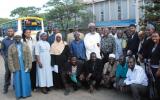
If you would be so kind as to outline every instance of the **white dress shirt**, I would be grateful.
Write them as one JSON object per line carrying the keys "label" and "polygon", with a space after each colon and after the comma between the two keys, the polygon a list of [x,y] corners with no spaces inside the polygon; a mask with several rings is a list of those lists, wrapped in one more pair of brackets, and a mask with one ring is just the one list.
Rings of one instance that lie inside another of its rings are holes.
{"label": "white dress shirt", "polygon": [[137,65],[135,65],[135,67],[133,71],[129,68],[126,76],[127,77],[124,81],[124,82],[126,85],[135,84],[139,84],[144,86],[148,86],[148,79],[144,70],[141,66]]}
{"label": "white dress shirt", "polygon": [[35,40],[30,38],[31,39],[26,39],[26,42],[30,49],[30,50],[32,57],[32,62],[35,61],[35,47],[36,41]]}

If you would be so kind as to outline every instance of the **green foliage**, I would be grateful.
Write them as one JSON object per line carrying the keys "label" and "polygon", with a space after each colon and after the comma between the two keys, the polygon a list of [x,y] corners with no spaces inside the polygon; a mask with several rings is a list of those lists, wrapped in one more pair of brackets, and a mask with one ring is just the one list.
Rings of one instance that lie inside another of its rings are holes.
{"label": "green foliage", "polygon": [[11,20],[7,18],[0,18],[0,24],[5,23]]}
{"label": "green foliage", "polygon": [[[86,12],[85,7],[86,9],[86,5],[80,2],[80,0],[50,0],[45,4],[44,4],[43,8],[29,7],[21,7],[17,8],[12,11],[11,12],[10,16],[13,17],[20,17],[33,16],[37,16],[41,17],[45,20],[44,22],[45,26],[48,26],[49,22],[55,23],[54,24],[58,27],[59,27],[63,30],[68,30],[66,29],[72,28],[76,25],[77,25],[83,28],[88,26],[84,26],[86,25],[90,22],[88,21],[92,21],[93,15],[92,13],[88,12]],[[42,9],[45,9],[46,12],[44,13],[40,13],[38,12]]]}
{"label": "green foliage", "polygon": [[[72,1],[72,0],[50,0],[45,4],[45,7],[53,7],[53,6],[59,6],[59,5],[69,5],[75,2],[75,1],[77,1],[77,0],[74,0]],[[74,2],[73,2],[74,1]]]}
{"label": "green foliage", "polygon": [[79,26],[80,27],[84,29],[86,29],[88,27],[88,23],[89,23],[93,21],[93,17],[94,19],[95,17],[92,12],[89,12],[85,13],[81,13],[81,16],[82,20]]}
{"label": "green foliage", "polygon": [[153,2],[148,2],[144,8],[145,8],[145,17],[144,24],[148,23],[152,23],[156,26],[156,30],[159,31],[160,31],[160,1],[158,0],[153,0]]}
{"label": "green foliage", "polygon": [[[72,28],[76,25],[81,25],[81,23],[83,23],[84,18],[86,18],[85,14],[86,15],[88,15],[88,12],[84,12],[85,6],[86,5],[81,3],[77,0],[72,0],[74,1],[70,0],[50,0],[50,1],[46,3],[45,7],[48,7],[47,20],[51,20],[52,21],[63,30],[67,30],[68,28]],[[51,8],[53,9],[50,9]],[[88,23],[88,20],[87,21]]]}
{"label": "green foliage", "polygon": [[38,10],[39,12],[40,8],[32,7],[21,7],[17,8],[11,11],[11,12],[10,16],[13,17],[17,17],[15,16],[20,17],[33,16],[39,15],[38,14]]}

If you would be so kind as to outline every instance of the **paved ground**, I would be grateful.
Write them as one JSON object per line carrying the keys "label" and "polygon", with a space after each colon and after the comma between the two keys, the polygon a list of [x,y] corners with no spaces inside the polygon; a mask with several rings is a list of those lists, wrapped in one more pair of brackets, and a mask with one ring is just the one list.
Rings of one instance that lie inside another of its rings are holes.
{"label": "paved ground", "polygon": [[[116,91],[112,90],[108,90],[104,89],[101,90],[95,91],[95,93],[93,94],[91,94],[84,90],[79,90],[75,92],[73,92],[68,96],[64,96],[63,94],[63,90],[59,90],[55,91],[56,90],[51,91],[49,94],[45,95],[39,92],[34,92],[32,93],[32,97],[30,97],[23,100],[133,100],[130,98],[132,97],[125,94],[122,94]],[[4,66],[2,57],[0,55],[0,92],[1,90],[0,95],[0,100],[15,100],[15,98],[14,93],[12,87],[9,88],[9,90],[8,94],[4,95],[3,93],[2,95],[2,91],[4,80],[3,81],[4,73]]]}

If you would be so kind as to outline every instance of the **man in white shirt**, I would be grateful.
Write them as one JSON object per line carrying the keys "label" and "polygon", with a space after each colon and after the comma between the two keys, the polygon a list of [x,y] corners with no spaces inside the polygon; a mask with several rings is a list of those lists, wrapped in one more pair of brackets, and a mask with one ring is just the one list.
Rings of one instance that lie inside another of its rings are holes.
{"label": "man in white shirt", "polygon": [[97,56],[97,58],[101,59],[100,52],[100,44],[101,38],[99,34],[99,33],[96,32],[96,27],[94,23],[90,23],[88,26],[88,27],[90,31],[90,32],[85,35],[84,42],[86,50],[87,61],[88,60],[90,59],[90,54],[93,52],[95,52]]}
{"label": "man in white shirt", "polygon": [[128,62],[128,66],[129,68],[127,72],[126,79],[125,78],[124,83],[125,85],[123,86],[129,87],[132,93],[134,100],[140,100],[142,99],[142,95],[145,95],[147,93],[148,79],[144,70],[142,67],[135,64],[135,58],[133,57],[129,57]]}

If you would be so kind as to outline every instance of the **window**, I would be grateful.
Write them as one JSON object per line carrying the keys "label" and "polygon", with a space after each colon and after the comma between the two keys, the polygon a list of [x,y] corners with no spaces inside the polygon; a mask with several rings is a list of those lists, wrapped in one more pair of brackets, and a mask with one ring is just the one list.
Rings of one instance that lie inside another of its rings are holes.
{"label": "window", "polygon": [[42,29],[41,25],[41,21],[33,19],[26,19],[28,20],[23,20],[22,23],[23,30],[24,29],[37,30],[41,30]]}
{"label": "window", "polygon": [[104,21],[104,14],[102,10],[101,15],[101,21]]}
{"label": "window", "polygon": [[121,4],[121,0],[119,0],[117,1],[118,9],[118,20],[121,20],[121,11],[122,13],[121,9],[122,11]]}

